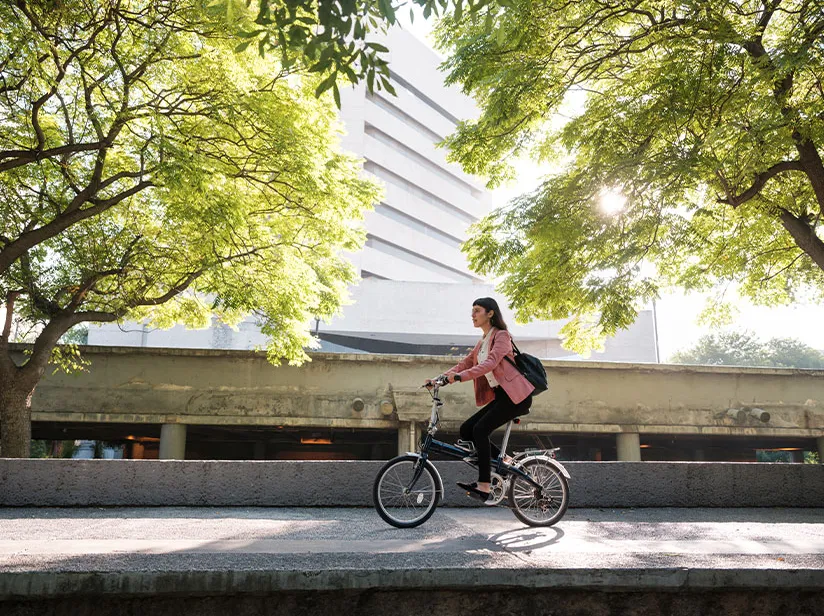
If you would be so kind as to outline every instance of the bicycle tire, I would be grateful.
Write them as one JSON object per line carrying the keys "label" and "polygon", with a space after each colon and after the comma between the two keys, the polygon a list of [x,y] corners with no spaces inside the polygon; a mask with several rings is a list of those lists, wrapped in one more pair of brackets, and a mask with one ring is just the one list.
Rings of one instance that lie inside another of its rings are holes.
{"label": "bicycle tire", "polygon": [[[403,489],[412,478],[416,465],[422,461],[418,455],[406,454],[389,460],[378,473],[373,484],[373,505],[380,517],[389,524],[397,528],[414,528],[426,522],[434,513],[440,501],[443,489],[437,472],[428,460],[424,464],[421,475],[414,487],[419,487],[424,480],[424,488],[414,492],[418,496],[411,496],[403,493]],[[394,512],[400,504],[405,509],[417,513],[407,520]],[[390,491],[398,490],[399,494],[395,495],[394,504],[387,502]],[[418,507],[426,500],[425,506]],[[383,487],[387,488],[385,495]]]}
{"label": "bicycle tire", "polygon": [[[522,469],[544,488],[540,494],[536,494],[536,488],[522,477],[512,473],[508,494],[508,501],[514,515],[522,522],[530,526],[541,527],[547,527],[555,524],[565,515],[569,502],[569,489],[567,480],[559,470],[553,465],[539,457],[534,457],[521,461]],[[536,515],[540,510],[541,516]],[[544,516],[549,513],[548,517]]]}

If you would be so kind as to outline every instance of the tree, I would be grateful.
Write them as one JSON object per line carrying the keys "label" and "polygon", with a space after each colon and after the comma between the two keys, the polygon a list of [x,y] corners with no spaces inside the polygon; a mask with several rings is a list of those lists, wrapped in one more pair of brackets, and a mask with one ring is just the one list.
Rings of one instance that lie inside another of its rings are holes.
{"label": "tree", "polygon": [[[562,167],[531,194],[524,195],[477,223],[464,249],[477,272],[502,277],[501,289],[512,301],[519,319],[573,317],[564,329],[570,348],[581,351],[634,321],[638,307],[672,286],[704,291],[736,283],[742,295],[760,304],[790,303],[799,291],[812,289],[819,301],[824,290],[824,242],[821,237],[824,194],[824,2],[820,0],[710,0],[679,2],[636,0],[539,0],[492,5],[475,15],[451,16],[441,22],[437,36],[448,57],[449,79],[478,100],[482,112],[478,120],[466,122],[446,142],[467,172],[487,174],[492,185],[511,177],[513,157],[527,155],[542,163],[553,159]],[[548,122],[561,108],[574,116],[559,129]]]}
{"label": "tree", "polygon": [[674,363],[688,364],[750,366],[780,367],[810,369],[824,369],[824,354],[798,340],[786,338],[773,338],[763,343],[754,333],[730,331],[703,336],[692,348],[674,354],[670,361]]}
{"label": "tree", "polygon": [[[338,123],[330,100],[315,98],[316,81],[287,70],[272,58],[235,51],[238,41],[231,24],[206,12],[197,0],[123,0],[108,2],[89,0],[29,3],[0,3],[0,290],[6,317],[0,328],[0,419],[3,456],[27,456],[30,442],[30,399],[60,339],[73,326],[89,321],[148,320],[160,328],[179,322],[191,327],[206,326],[214,315],[230,324],[255,313],[270,340],[269,359],[302,362],[311,339],[306,326],[312,316],[330,316],[337,310],[355,273],[340,251],[359,249],[365,238],[360,222],[364,212],[378,196],[376,184],[361,177],[360,162],[338,150]],[[27,357],[16,362],[9,347],[13,319],[39,324]]]}

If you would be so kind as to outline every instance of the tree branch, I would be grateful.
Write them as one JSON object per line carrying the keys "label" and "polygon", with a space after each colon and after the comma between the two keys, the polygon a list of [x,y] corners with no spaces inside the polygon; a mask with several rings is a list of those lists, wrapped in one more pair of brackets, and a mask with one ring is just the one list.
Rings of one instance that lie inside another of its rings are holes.
{"label": "tree branch", "polygon": [[772,177],[781,173],[789,171],[804,171],[801,161],[784,161],[774,165],[765,171],[757,175],[753,183],[749,188],[739,195],[735,196],[729,184],[720,172],[715,172],[726,194],[726,199],[719,199],[719,202],[728,204],[735,208],[755,197]]}
{"label": "tree branch", "polygon": [[155,184],[150,181],[143,181],[131,188],[110,198],[101,200],[90,199],[93,205],[87,208],[68,211],[45,225],[21,234],[18,238],[5,246],[0,251],[0,274],[4,273],[15,261],[31,248],[57,235],[73,224],[97,215],[139,192]]}
{"label": "tree branch", "polygon": [[75,288],[71,299],[65,310],[74,313],[79,307],[90,290],[101,280],[106,277],[118,275],[123,273],[124,269],[111,269],[98,272],[96,272]]}
{"label": "tree branch", "polygon": [[0,172],[6,171],[37,161],[82,152],[98,150],[106,146],[102,141],[88,143],[70,144],[44,150],[34,149],[12,150],[0,151],[0,160],[11,159],[0,163]]}
{"label": "tree branch", "polygon": [[0,346],[6,346],[10,340],[11,326],[13,321],[14,307],[15,302],[22,292],[17,290],[15,291],[9,291],[6,296],[5,315],[5,320],[1,335],[0,336]]}

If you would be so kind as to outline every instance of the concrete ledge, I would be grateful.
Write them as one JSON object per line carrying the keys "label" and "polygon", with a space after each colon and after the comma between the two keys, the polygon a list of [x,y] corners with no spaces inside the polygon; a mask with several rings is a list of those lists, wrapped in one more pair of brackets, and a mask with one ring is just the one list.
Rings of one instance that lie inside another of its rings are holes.
{"label": "concrete ledge", "polygon": [[482,569],[461,567],[414,570],[282,570],[262,571],[258,570],[143,572],[33,572],[3,573],[0,577],[0,599],[55,598],[70,596],[170,596],[279,593],[300,591],[389,590],[422,588],[449,590],[473,588],[502,589],[506,588],[627,591],[680,591],[722,589],[821,591],[824,586],[824,571],[811,569],[603,569],[593,568],[516,570],[493,568]]}
{"label": "concrete ledge", "polygon": [[[349,506],[372,506],[372,483],[384,461],[193,461],[0,459],[0,506]],[[669,462],[570,462],[565,465],[570,473],[571,507],[821,507],[824,503],[824,467],[819,465],[785,464]],[[444,506],[472,506],[454,482],[473,477],[475,470],[460,462],[435,462],[445,484]]]}

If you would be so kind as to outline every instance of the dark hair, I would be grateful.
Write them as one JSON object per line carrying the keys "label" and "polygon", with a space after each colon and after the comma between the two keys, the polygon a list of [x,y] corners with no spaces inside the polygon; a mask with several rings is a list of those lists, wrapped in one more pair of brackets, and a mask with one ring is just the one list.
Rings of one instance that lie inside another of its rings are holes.
{"label": "dark hair", "polygon": [[493,310],[493,315],[490,320],[493,327],[503,330],[508,330],[507,326],[503,319],[499,306],[495,299],[487,297],[477,299],[473,302],[473,306],[477,305],[483,308],[488,312]]}

